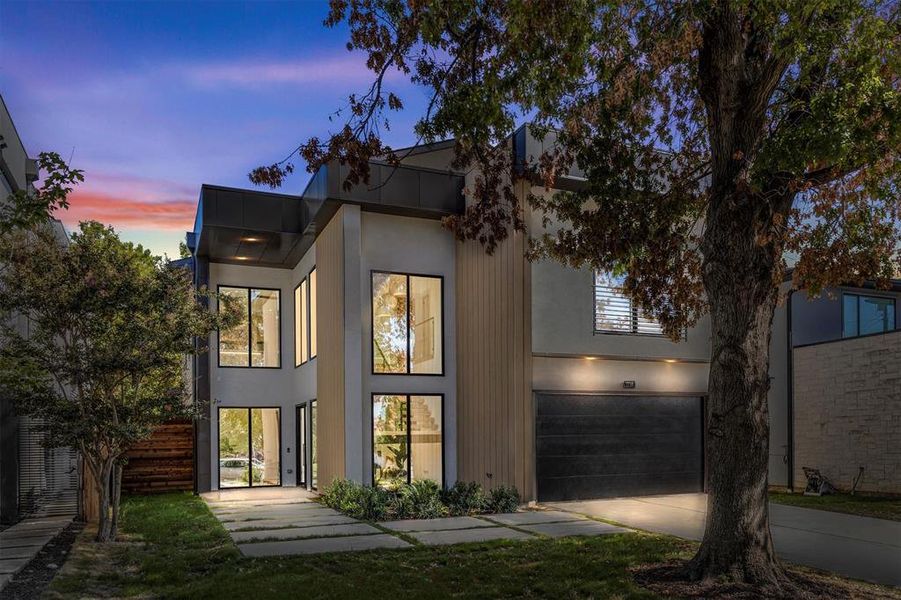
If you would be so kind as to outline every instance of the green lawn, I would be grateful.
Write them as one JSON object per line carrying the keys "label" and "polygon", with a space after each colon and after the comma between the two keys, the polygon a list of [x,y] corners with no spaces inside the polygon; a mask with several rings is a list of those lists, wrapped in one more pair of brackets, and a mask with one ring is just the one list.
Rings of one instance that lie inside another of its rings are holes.
{"label": "green lawn", "polygon": [[242,559],[226,533],[199,498],[184,494],[126,498],[123,503],[122,525],[125,541],[104,549],[91,542],[87,532],[80,539],[67,563],[47,594],[52,598],[153,596],[171,598],[285,598],[287,593],[300,597],[360,598],[437,597],[539,597],[654,598],[653,594],[634,585],[628,567],[689,556],[693,545],[672,538],[638,533],[591,538],[545,539],[523,542],[501,542],[284,558]]}
{"label": "green lawn", "polygon": [[856,515],[897,521],[901,521],[901,499],[862,495],[836,494],[816,497],[812,496],[805,496],[800,493],[770,492],[770,502],[808,508],[845,513]]}

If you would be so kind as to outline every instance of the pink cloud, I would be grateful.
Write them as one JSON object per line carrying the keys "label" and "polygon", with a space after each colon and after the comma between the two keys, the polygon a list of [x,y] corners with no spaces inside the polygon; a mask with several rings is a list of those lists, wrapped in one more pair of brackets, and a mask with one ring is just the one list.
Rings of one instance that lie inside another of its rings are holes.
{"label": "pink cloud", "polygon": [[126,175],[87,173],[85,184],[75,189],[69,197],[69,210],[57,212],[57,216],[71,229],[75,229],[80,221],[94,220],[121,229],[151,229],[173,231],[186,231],[192,229],[196,210],[196,197],[199,188],[174,182],[160,181]]}

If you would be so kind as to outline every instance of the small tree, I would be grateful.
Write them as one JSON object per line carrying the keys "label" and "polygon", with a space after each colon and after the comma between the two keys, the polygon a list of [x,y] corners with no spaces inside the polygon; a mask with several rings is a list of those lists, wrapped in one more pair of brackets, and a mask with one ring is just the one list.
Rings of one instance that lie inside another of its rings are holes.
{"label": "small tree", "polygon": [[[348,165],[347,184],[369,181],[369,159],[379,157],[397,165],[404,157],[382,142],[389,112],[404,108],[385,75],[393,71],[407,75],[430,99],[415,128],[423,141],[456,138],[455,167],[476,170],[466,213],[446,221],[461,239],[479,240],[489,252],[516,230],[525,230],[524,206],[514,190],[518,176],[549,189],[576,163],[585,175],[584,187],[575,193],[535,194],[528,198],[532,208],[564,225],[555,235],[533,236],[532,256],[548,256],[573,265],[626,274],[624,289],[674,337],[708,313],[712,330],[707,433],[710,496],[704,539],[686,573],[693,578],[725,578],[781,587],[786,580],[775,556],[769,528],[767,496],[769,355],[770,331],[787,252],[795,253],[794,286],[818,293],[826,286],[871,278],[884,285],[899,266],[901,147],[901,64],[898,2],[885,0],[588,0],[554,1],[476,0],[462,1],[331,0],[327,25],[348,24],[348,49],[364,52],[374,81],[365,93],[350,96],[341,128],[324,140],[309,138],[296,149],[313,170],[333,159]],[[535,120],[537,137],[553,127],[558,137],[526,165],[513,165],[506,139],[525,116]],[[252,182],[277,186],[293,168],[289,159],[251,172]]]}
{"label": "small tree", "polygon": [[0,313],[25,315],[29,322],[29,335],[23,335],[10,326],[3,326],[0,353],[0,388],[16,399],[19,412],[43,420],[50,445],[78,448],[101,500],[97,541],[106,542],[116,537],[124,454],[132,444],[147,437],[155,426],[177,417],[191,416],[185,372],[185,357],[195,352],[194,338],[206,339],[213,328],[231,325],[238,316],[231,308],[218,315],[207,310],[194,290],[189,271],[171,266],[138,245],[121,241],[112,229],[95,222],[83,223],[68,246],[60,244],[48,226],[11,233],[3,237],[4,254],[12,259],[0,275]]}

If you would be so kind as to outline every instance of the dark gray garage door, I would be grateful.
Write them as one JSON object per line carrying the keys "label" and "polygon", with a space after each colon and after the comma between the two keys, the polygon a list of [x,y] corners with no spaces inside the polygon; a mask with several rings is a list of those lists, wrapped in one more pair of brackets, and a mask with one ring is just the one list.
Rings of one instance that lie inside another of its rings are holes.
{"label": "dark gray garage door", "polygon": [[702,403],[700,398],[537,394],[536,444],[538,497],[541,501],[582,499],[701,491],[703,486]]}

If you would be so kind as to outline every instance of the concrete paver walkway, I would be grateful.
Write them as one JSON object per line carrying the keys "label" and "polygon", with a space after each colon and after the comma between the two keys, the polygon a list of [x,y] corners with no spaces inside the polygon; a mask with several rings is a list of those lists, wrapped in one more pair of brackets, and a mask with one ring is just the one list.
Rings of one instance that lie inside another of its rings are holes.
{"label": "concrete paver walkway", "polygon": [[[901,523],[897,522],[770,503],[770,524],[777,554],[788,561],[829,571],[846,576],[887,585],[901,586]],[[551,507],[613,521],[632,527],[699,541],[703,534],[706,514],[706,494],[681,494],[680,495],[548,503]]]}
{"label": "concrete paver walkway", "polygon": [[63,517],[43,517],[24,520],[0,532],[0,591],[4,588],[9,581],[37,555],[46,544],[52,540],[73,521],[73,516]]}
{"label": "concrete paver walkway", "polygon": [[440,545],[497,540],[514,540],[533,539],[537,536],[561,537],[579,535],[604,535],[628,530],[597,522],[571,512],[557,511],[530,511],[474,517],[453,517],[433,519],[389,521],[375,524],[364,523],[314,502],[314,496],[301,490],[292,493],[285,490],[255,490],[257,494],[227,491],[203,495],[213,513],[226,529],[244,556],[251,557],[292,555],[365,550],[380,548],[409,548],[411,539],[423,545]]}

